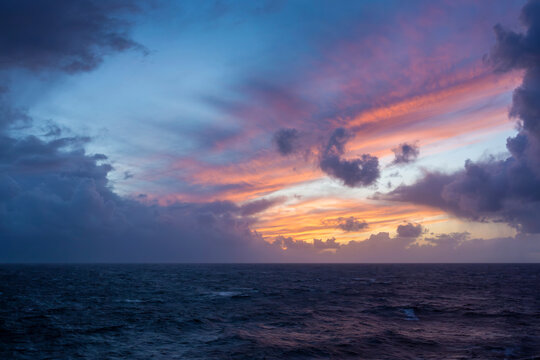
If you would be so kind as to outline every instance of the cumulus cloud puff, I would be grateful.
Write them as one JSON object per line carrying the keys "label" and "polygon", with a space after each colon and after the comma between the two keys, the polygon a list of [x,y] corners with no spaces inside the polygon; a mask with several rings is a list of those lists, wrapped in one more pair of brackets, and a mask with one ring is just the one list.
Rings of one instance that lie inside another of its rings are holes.
{"label": "cumulus cloud puff", "polygon": [[502,72],[516,69],[524,70],[524,78],[521,86],[514,91],[510,115],[518,118],[519,134],[507,140],[507,148],[511,155],[504,160],[492,159],[480,162],[467,161],[463,170],[450,174],[435,172],[427,172],[415,184],[400,187],[389,194],[385,198],[437,207],[459,217],[480,221],[494,221],[505,222],[524,233],[540,233],[540,146],[540,0],[531,0],[522,9],[521,20],[527,29],[525,33],[517,33],[497,25],[495,29],[497,41],[490,54],[489,61],[497,71]]}
{"label": "cumulus cloud puff", "polygon": [[280,261],[307,262],[351,262],[382,263],[386,262],[399,263],[411,263],[426,262],[430,263],[449,262],[534,262],[540,261],[540,239],[537,235],[519,234],[515,237],[488,239],[472,239],[469,233],[454,233],[434,235],[419,239],[422,232],[422,225],[410,223],[397,227],[397,235],[393,237],[388,232],[381,232],[370,235],[367,239],[340,244],[333,238],[322,240],[316,239],[312,242],[295,240],[290,237],[277,237],[271,246],[281,251]]}
{"label": "cumulus cloud puff", "polygon": [[398,146],[392,149],[395,157],[391,164],[397,165],[406,164],[414,162],[418,158],[419,154],[419,149],[417,144],[403,143]]}
{"label": "cumulus cloud puff", "polygon": [[343,128],[337,128],[332,134],[328,141],[326,147],[322,150],[319,163],[321,170],[333,177],[342,180],[345,185],[350,187],[363,186],[373,185],[380,176],[379,163],[377,158],[368,154],[363,154],[359,158],[351,160],[343,159],[344,149],[346,142],[353,136]]}
{"label": "cumulus cloud puff", "polygon": [[[342,181],[348,187],[367,186],[374,184],[380,176],[379,162],[377,157],[372,156],[369,154],[362,154],[359,158],[353,159],[344,159],[345,147],[346,143],[353,135],[343,128],[337,128],[332,133],[327,142],[321,150],[318,162],[320,169],[329,175]],[[299,131],[293,128],[281,128],[274,134],[273,139],[279,153],[285,156],[299,151],[305,144],[301,144]]]}
{"label": "cumulus cloud puff", "polygon": [[278,151],[281,155],[288,155],[298,150],[299,142],[299,133],[297,129],[291,128],[282,128],[277,131],[274,135],[273,140],[277,147]]}
{"label": "cumulus cloud puff", "polygon": [[151,203],[145,204],[118,196],[112,190],[106,174],[113,168],[104,162],[103,155],[93,156],[85,153],[82,140],[75,138],[61,138],[49,141],[30,136],[22,139],[2,138],[0,152],[0,167],[3,171],[0,180],[0,261],[235,261],[262,260],[264,241],[250,229],[252,219],[247,216],[270,206],[270,202],[251,204],[241,207],[229,201],[206,203],[175,203],[167,207]]}
{"label": "cumulus cloud puff", "polygon": [[399,225],[396,230],[399,237],[401,237],[418,238],[422,233],[422,226],[419,224],[406,223],[408,224]]}

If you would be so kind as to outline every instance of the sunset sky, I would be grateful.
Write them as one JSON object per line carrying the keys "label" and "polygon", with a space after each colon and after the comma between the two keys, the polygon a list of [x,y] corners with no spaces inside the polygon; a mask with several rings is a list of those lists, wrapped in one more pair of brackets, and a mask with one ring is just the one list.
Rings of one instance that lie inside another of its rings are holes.
{"label": "sunset sky", "polygon": [[302,1],[125,1],[57,0],[44,2],[7,0],[0,2],[0,262],[342,262],[540,262],[540,1]]}

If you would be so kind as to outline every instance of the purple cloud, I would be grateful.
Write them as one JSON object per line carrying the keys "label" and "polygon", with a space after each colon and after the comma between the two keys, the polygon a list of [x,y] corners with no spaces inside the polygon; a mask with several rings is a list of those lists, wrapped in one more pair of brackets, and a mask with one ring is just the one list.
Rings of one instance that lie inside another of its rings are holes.
{"label": "purple cloud", "polygon": [[527,30],[524,34],[504,29],[499,24],[495,28],[497,41],[488,59],[497,71],[501,72],[520,69],[525,71],[523,82],[514,92],[510,115],[517,117],[520,127],[518,135],[507,140],[507,148],[511,155],[504,160],[492,159],[480,162],[467,161],[463,170],[449,174],[434,172],[428,172],[414,184],[400,187],[383,197],[388,199],[411,202],[439,208],[459,217],[479,221],[505,222],[522,232],[533,233],[540,233],[540,146],[540,1],[531,0],[522,8],[521,19]]}
{"label": "purple cloud", "polygon": [[417,224],[408,223],[403,225],[399,225],[396,230],[399,237],[414,238],[419,238],[422,233],[422,226],[419,224]]}
{"label": "purple cloud", "polygon": [[394,153],[394,159],[391,164],[397,165],[408,164],[414,162],[418,158],[419,154],[419,149],[417,144],[402,143],[398,147],[391,149]]}
{"label": "purple cloud", "polygon": [[326,146],[322,151],[319,163],[321,170],[333,177],[342,180],[345,185],[351,187],[372,185],[380,177],[379,163],[377,158],[368,154],[363,154],[359,158],[351,160],[342,159],[345,145],[352,135],[347,132],[344,128],[337,128],[332,134]]}
{"label": "purple cloud", "polygon": [[136,3],[122,0],[116,0],[103,2],[90,0],[58,0],[51,2],[45,2],[26,0],[4,1],[0,3],[0,68],[23,68],[33,70],[59,70],[71,73],[92,70],[100,64],[107,53],[144,48],[133,40],[128,36],[129,23],[121,19],[120,15],[136,11]]}
{"label": "purple cloud", "polygon": [[298,150],[298,146],[299,134],[298,130],[291,128],[282,128],[277,131],[274,135],[273,140],[275,143],[280,154],[283,155],[288,155]]}
{"label": "purple cloud", "polygon": [[348,217],[340,217],[336,219],[324,220],[323,223],[325,225],[334,227],[342,230],[346,232],[358,232],[362,230],[367,229],[369,226],[367,222],[363,220],[360,220],[353,216]]}
{"label": "purple cloud", "polygon": [[537,235],[519,234],[514,237],[510,237],[490,239],[472,239],[469,233],[452,233],[427,236],[423,239],[423,243],[417,242],[417,234],[423,230],[420,225],[407,224],[397,228],[398,236],[392,237],[388,232],[379,232],[359,241],[350,241],[346,243],[338,243],[332,238],[325,240],[316,239],[312,242],[279,237],[272,243],[272,247],[281,251],[277,261],[306,262],[323,262],[410,263],[426,262],[430,263],[481,262],[536,262],[540,260],[538,256],[540,252],[540,239]]}

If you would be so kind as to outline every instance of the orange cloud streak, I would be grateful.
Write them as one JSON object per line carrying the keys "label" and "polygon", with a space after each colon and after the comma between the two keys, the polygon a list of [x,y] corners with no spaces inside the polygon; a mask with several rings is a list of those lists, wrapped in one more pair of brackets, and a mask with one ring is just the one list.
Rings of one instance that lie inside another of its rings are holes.
{"label": "orange cloud streak", "polygon": [[[360,153],[369,152],[380,157],[391,154],[391,148],[401,142],[419,139],[424,146],[475,132],[480,134],[511,125],[508,120],[506,104],[496,103],[483,108],[476,105],[487,103],[493,98],[509,92],[521,81],[518,73],[504,76],[484,75],[447,88],[364,111],[343,123],[343,118],[336,122],[356,133],[356,137],[347,144],[348,155],[353,156]],[[299,201],[291,201],[268,210],[260,215],[255,227],[258,232],[268,238],[281,235],[309,241],[314,238],[325,238],[334,237],[341,242],[357,239],[361,233],[347,233],[325,224],[324,220],[353,216],[371,224],[364,232],[393,231],[404,219],[425,223],[445,221],[448,217],[440,211],[406,204],[394,204],[390,206],[380,202],[329,198],[321,196]],[[206,164],[186,159],[179,159],[173,164],[173,168],[182,170],[181,180],[200,186],[224,186],[221,190],[209,194],[203,201],[226,200],[240,202],[267,196],[277,191],[321,178],[324,174],[319,170],[316,163],[318,148],[315,144],[308,159],[304,156],[280,157],[273,149],[261,151],[244,162],[224,165]],[[174,200],[190,201],[201,200],[200,194],[173,194],[159,198],[162,203]],[[231,184],[239,185],[227,188]]]}
{"label": "orange cloud streak", "polygon": [[[342,242],[360,239],[362,233],[385,231],[391,232],[405,219],[426,224],[443,220],[443,212],[436,210],[405,204],[401,204],[389,206],[380,206],[383,204],[356,200],[342,199],[315,198],[282,207],[271,209],[260,218],[256,226],[257,230],[265,237],[272,238],[280,235],[285,236],[290,236],[296,239],[309,241],[315,238],[323,239],[333,237]],[[351,217],[368,222],[369,227],[357,232],[346,232],[329,224],[324,220],[333,220],[343,217]]]}

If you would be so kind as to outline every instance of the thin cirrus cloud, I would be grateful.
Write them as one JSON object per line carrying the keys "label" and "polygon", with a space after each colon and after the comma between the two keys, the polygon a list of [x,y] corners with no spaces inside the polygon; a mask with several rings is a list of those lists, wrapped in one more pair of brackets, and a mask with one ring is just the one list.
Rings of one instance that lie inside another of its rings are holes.
{"label": "thin cirrus cloud", "polygon": [[323,221],[323,224],[331,226],[346,232],[357,232],[368,229],[369,225],[366,221],[358,219],[353,216],[345,217],[341,217],[334,219],[327,219]]}

